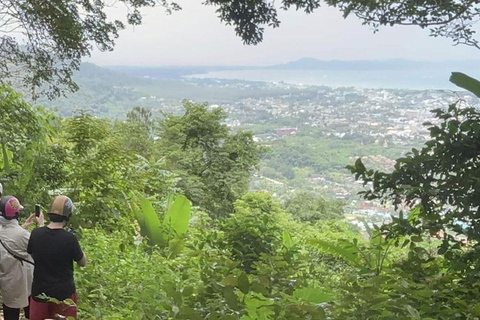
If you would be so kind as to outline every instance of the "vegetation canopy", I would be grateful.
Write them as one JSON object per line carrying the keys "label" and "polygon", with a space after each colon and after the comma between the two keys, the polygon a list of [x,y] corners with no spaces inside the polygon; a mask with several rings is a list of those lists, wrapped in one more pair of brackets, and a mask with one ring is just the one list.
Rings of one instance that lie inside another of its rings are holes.
{"label": "vegetation canopy", "polygon": [[[21,84],[32,89],[31,93],[35,97],[39,94],[36,90],[46,83],[50,86],[40,88],[52,98],[59,96],[65,88],[73,92],[78,88],[72,78],[73,71],[78,70],[82,58],[90,55],[94,48],[104,51],[112,50],[119,31],[125,28],[126,24],[137,25],[141,23],[142,17],[139,10],[144,7],[163,6],[168,12],[179,9],[178,5],[171,3],[166,0],[124,0],[117,2],[87,0],[83,1],[45,0],[1,0],[0,5],[0,78],[2,83],[9,82],[17,85]],[[125,21],[109,19],[106,11],[115,5],[124,5],[126,13]]]}
{"label": "vegetation canopy", "polygon": [[[334,7],[340,10],[345,18],[350,15],[354,15],[361,19],[363,23],[374,27],[376,32],[380,26],[409,25],[424,28],[430,27],[432,36],[439,36],[451,38],[455,44],[464,44],[480,48],[474,36],[475,32],[473,26],[480,15],[480,8],[477,1],[460,0],[438,1],[429,0],[417,1],[377,1],[355,0],[342,1],[334,0],[325,0],[323,3],[330,7]],[[278,8],[273,1],[256,0],[252,1],[236,0],[209,0],[205,3],[218,6],[217,12],[221,20],[234,26],[237,34],[248,44],[257,44],[263,40],[264,26],[278,27],[280,23],[277,12]],[[286,10],[293,8],[310,13],[321,7],[322,0],[282,0],[280,8]]]}

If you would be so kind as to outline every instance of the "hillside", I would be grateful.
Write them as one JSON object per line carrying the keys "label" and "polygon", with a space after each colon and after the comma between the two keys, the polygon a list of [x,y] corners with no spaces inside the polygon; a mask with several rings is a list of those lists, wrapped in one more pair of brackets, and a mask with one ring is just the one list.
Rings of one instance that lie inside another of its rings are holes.
{"label": "hillside", "polygon": [[83,63],[80,72],[75,73],[74,78],[80,89],[74,93],[69,93],[65,96],[51,101],[45,98],[38,99],[37,103],[57,110],[62,116],[69,116],[80,110],[92,110],[95,115],[113,118],[123,118],[128,110],[136,106],[143,106],[149,108],[167,109],[164,111],[172,111],[168,107],[179,105],[184,98],[200,102],[219,103],[226,103],[260,95],[285,94],[285,90],[274,88],[266,88],[260,91],[254,83],[250,83],[238,81],[228,81],[184,79],[156,79],[137,76],[128,73],[105,68],[89,63]]}

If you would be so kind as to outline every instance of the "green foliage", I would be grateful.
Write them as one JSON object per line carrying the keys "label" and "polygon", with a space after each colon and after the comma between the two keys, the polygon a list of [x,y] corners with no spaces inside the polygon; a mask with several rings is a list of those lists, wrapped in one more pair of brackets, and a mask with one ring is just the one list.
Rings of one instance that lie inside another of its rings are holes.
{"label": "green foliage", "polygon": [[294,216],[303,221],[316,222],[314,221],[334,220],[343,218],[343,204],[339,201],[328,201],[320,196],[315,196],[304,191],[294,193],[290,198],[285,201],[284,206],[285,210]]}
{"label": "green foliage", "polygon": [[[404,206],[412,207],[406,216],[401,209],[391,224],[382,227],[386,241],[408,251],[407,257],[390,264],[372,276],[353,275],[342,288],[343,293],[337,305],[336,316],[343,319],[357,319],[361,318],[376,319],[477,319],[479,314],[476,302],[479,295],[477,274],[479,266],[477,243],[480,238],[475,222],[478,217],[478,168],[479,112],[473,108],[463,108],[459,101],[445,110],[433,110],[438,120],[438,124],[427,123],[431,138],[421,150],[414,149],[403,158],[398,159],[393,172],[386,173],[366,168],[360,159],[348,168],[370,188],[362,193],[365,198],[393,202],[397,208]],[[478,81],[462,74],[452,74],[451,81],[475,93],[479,91]],[[431,242],[432,235],[439,238]]]}
{"label": "green foliage", "polygon": [[[413,25],[422,28],[430,27],[431,35],[436,37],[440,36],[452,39],[455,44],[464,44],[479,48],[478,42],[474,37],[475,33],[474,24],[478,19],[479,13],[478,4],[466,1],[448,1],[438,2],[431,0],[423,1],[420,5],[416,3],[399,3],[394,1],[374,3],[355,0],[326,0],[324,4],[339,9],[345,18],[349,15],[353,15],[361,19],[363,23],[372,26],[376,32],[380,26]],[[285,10],[292,8],[310,13],[321,7],[321,0],[298,1],[284,0],[276,7],[273,2],[259,0],[247,2],[243,0],[232,0],[226,1],[210,0],[206,3],[216,6],[219,18],[226,23],[234,26],[236,34],[247,44],[257,44],[263,40],[264,26],[279,27],[278,8]]]}
{"label": "green foliage", "polygon": [[171,301],[167,296],[166,289],[166,281],[176,279],[175,275],[168,268],[162,255],[156,254],[146,254],[146,245],[139,240],[134,242],[133,226],[128,229],[124,227],[109,234],[99,229],[82,229],[82,239],[81,244],[91,262],[86,267],[76,274],[76,279],[80,303],[79,305],[81,317],[85,319],[150,319],[155,316],[166,317],[172,312]]}
{"label": "green foliage", "polygon": [[177,116],[169,115],[160,122],[159,134],[160,138],[157,147],[158,152],[165,157],[168,166],[182,177],[178,184],[181,189],[185,190],[185,195],[196,205],[200,206],[215,217],[227,216],[232,210],[234,201],[247,192],[251,171],[258,163],[261,150],[254,142],[251,133],[243,132],[231,135],[225,124],[221,124],[226,118],[224,111],[219,108],[209,110],[205,104],[196,104],[186,101],[184,103],[185,112],[184,116]]}
{"label": "green foliage", "polygon": [[230,217],[226,219],[222,226],[222,230],[226,233],[226,240],[228,245],[232,251],[232,256],[235,260],[239,261],[244,271],[250,273],[254,268],[253,263],[259,260],[261,254],[273,254],[276,246],[281,242],[281,229],[276,225],[277,216],[281,214],[281,208],[272,199],[269,195],[260,193],[250,193],[235,202],[235,211]]}
{"label": "green foliage", "polygon": [[306,189],[307,182],[306,178],[317,178],[320,176],[342,176],[339,181],[344,182],[346,177],[345,172],[345,167],[349,164],[352,157],[375,155],[381,154],[389,158],[394,159],[409,149],[404,146],[397,146],[386,148],[382,146],[371,143],[365,143],[357,136],[340,138],[334,137],[317,136],[313,134],[305,135],[296,135],[285,137],[280,140],[272,142],[270,147],[271,151],[265,154],[262,158],[261,169],[260,173],[266,177],[286,182],[298,189]]}
{"label": "green foliage", "polygon": [[40,132],[40,125],[39,120],[35,111],[28,103],[24,101],[20,94],[16,92],[8,86],[2,86],[0,89],[0,112],[2,115],[2,120],[0,124],[0,140],[2,151],[2,169],[9,173],[10,169],[10,163],[12,162],[14,154],[27,147],[32,143],[35,138]]}
{"label": "green foliage", "polygon": [[[15,81],[19,77],[27,88],[32,90],[32,96],[37,97],[36,90],[40,88],[51,98],[60,96],[65,88],[70,91],[74,91],[78,88],[72,79],[72,72],[78,69],[82,58],[90,55],[94,47],[102,51],[108,51],[113,50],[115,40],[118,36],[119,31],[125,28],[125,22],[118,20],[109,20],[104,8],[109,4],[104,1],[94,1],[68,2],[57,0],[39,2],[18,0],[14,2],[0,2],[0,11],[4,13],[1,19],[2,30],[0,54],[3,58],[0,62],[0,78],[2,82]],[[165,7],[168,11],[179,9],[177,5],[164,0],[160,1],[142,0],[127,0],[122,2],[128,7],[128,13],[125,19],[128,24],[135,25],[141,24],[141,15],[139,9],[159,5]],[[19,39],[9,34],[20,34]]]}
{"label": "green foliage", "polygon": [[87,113],[82,113],[66,121],[65,125],[68,155],[72,160],[69,166],[68,179],[65,188],[69,190],[68,194],[77,204],[79,214],[74,217],[74,224],[80,224],[84,226],[89,226],[101,223],[106,225],[112,223],[115,218],[119,216],[120,212],[125,212],[126,193],[130,184],[128,174],[134,161],[133,155],[124,152],[111,134],[111,126],[105,119],[97,119]]}
{"label": "green foliage", "polygon": [[175,236],[183,236],[187,232],[190,220],[191,214],[191,203],[186,197],[182,196],[177,196],[171,205],[168,209],[165,215],[163,223],[167,228],[173,232]]}
{"label": "green foliage", "polygon": [[37,191],[43,188],[36,175],[42,172],[40,161],[41,163],[43,157],[48,155],[48,138],[54,134],[53,126],[57,119],[55,116],[47,112],[42,107],[35,108],[29,105],[22,97],[22,96],[9,87],[4,86],[0,88],[0,114],[2,114],[2,120],[0,124],[0,171],[5,188],[5,192],[16,195],[25,205],[29,206],[34,203],[34,199],[38,199]]}
{"label": "green foliage", "polygon": [[457,276],[446,272],[446,265],[442,259],[430,259],[420,265],[416,263],[406,262],[387,269],[379,276],[360,276],[354,273],[345,276],[344,283],[339,289],[340,294],[333,312],[335,319],[448,319],[474,319],[478,317],[477,305],[475,301],[478,297],[478,290],[468,290],[458,282]]}
{"label": "green foliage", "polygon": [[153,245],[164,246],[166,240],[162,229],[162,225],[150,201],[144,198],[140,199],[141,208],[138,208],[135,202],[132,203],[132,208],[139,224],[142,235],[147,237]]}
{"label": "green foliage", "polygon": [[291,250],[294,246],[295,243],[294,242],[290,234],[286,229],[282,234],[282,241],[283,245],[287,250]]}
{"label": "green foliage", "polygon": [[117,121],[114,125],[114,129],[117,133],[119,141],[125,146],[122,146],[130,152],[150,159],[154,146],[154,142],[153,138],[154,132],[154,122],[151,111],[141,107],[136,107],[127,113],[127,121]]}
{"label": "green foliage", "polygon": [[[480,151],[479,139],[480,133],[480,115],[476,109],[462,107],[460,102],[450,105],[447,111],[437,109],[432,111],[440,123],[436,125],[426,122],[432,140],[427,141],[421,150],[414,149],[403,158],[398,159],[393,173],[385,173],[366,169],[359,158],[354,166],[348,167],[357,179],[362,179],[364,184],[371,183],[373,188],[362,193],[366,199],[379,199],[393,202],[395,206],[406,205],[413,208],[407,218],[401,213],[388,228],[391,238],[406,234],[420,236],[425,233],[433,235],[441,232],[443,240],[438,252],[456,260],[458,254],[462,255],[462,236],[468,240],[478,241],[480,237],[474,222],[478,215],[480,183],[478,177],[480,173],[477,163]],[[478,91],[479,81],[459,73],[453,73],[451,81],[474,92]],[[464,264],[464,268],[470,269]]]}
{"label": "green foliage", "polygon": [[[33,201],[50,202],[51,194],[66,193],[72,197],[77,208],[72,225],[83,226],[79,230],[80,240],[90,262],[86,268],[76,271],[80,313],[83,319],[262,319],[267,320],[320,319],[473,319],[479,318],[478,235],[475,226],[478,205],[477,152],[479,114],[475,110],[453,105],[446,111],[437,110],[438,125],[429,125],[432,138],[421,151],[415,150],[398,161],[393,173],[384,173],[368,168],[362,160],[357,160],[349,169],[372,188],[363,194],[369,198],[410,205],[412,209],[407,213],[400,211],[390,226],[369,230],[365,236],[341,219],[341,205],[300,192],[285,202],[286,211],[267,193],[246,193],[251,170],[258,160],[261,149],[253,142],[250,133],[231,134],[223,122],[225,114],[220,110],[187,102],[184,116],[166,116],[157,132],[148,111],[137,107],[124,122],[112,122],[96,118],[85,112],[61,121],[40,109],[23,106],[32,120],[33,136],[19,134],[5,159],[9,159],[10,177],[2,167],[2,177],[8,177],[6,190],[24,190],[23,195]],[[17,97],[7,95],[3,109],[14,110]],[[298,177],[310,173],[311,169],[298,167],[293,170]],[[190,207],[188,195],[194,195],[196,206]],[[452,238],[460,233],[467,241]],[[319,160],[313,154],[304,159]]]}
{"label": "green foliage", "polygon": [[369,239],[368,243],[364,243],[355,238],[351,241],[345,239],[341,239],[334,242],[322,239],[313,239],[309,241],[310,244],[324,252],[337,256],[354,265],[363,273],[374,272],[377,276],[381,273],[384,267],[390,265],[387,257],[393,244],[391,240],[385,239],[378,228],[373,229],[375,230],[369,230]]}
{"label": "green foliage", "polygon": [[[219,232],[215,229],[208,229],[209,220],[198,215],[185,239],[187,243],[177,255],[166,258],[162,251],[152,247],[140,239],[132,223],[123,218],[118,221],[118,231],[109,232],[99,229],[83,229],[81,242],[91,263],[85,268],[76,273],[78,292],[79,290],[81,317],[87,319],[118,319],[122,317],[132,319],[150,319],[155,317],[173,319],[325,319],[324,308],[314,306],[319,302],[330,299],[327,291],[316,287],[305,286],[308,277],[307,259],[296,255],[297,242],[290,236],[294,245],[285,251],[279,240],[269,253],[262,252],[255,263],[255,271],[249,274],[245,273],[241,264],[230,259],[230,246],[225,244],[229,230]],[[272,204],[267,196],[259,194],[252,194],[237,202],[242,202],[238,206],[246,206],[254,210],[258,207],[268,208]],[[278,209],[278,205],[272,205]]]}
{"label": "green foliage", "polygon": [[450,82],[454,83],[454,84],[471,92],[477,96],[478,97],[480,97],[480,81],[477,80],[462,73],[458,72],[452,72],[452,74],[450,78]]}
{"label": "green foliage", "polygon": [[34,157],[31,177],[25,189],[25,193],[26,205],[32,208],[33,204],[40,203],[47,205],[51,200],[51,191],[56,190],[61,186],[66,185],[68,180],[68,153],[64,146],[57,143],[43,145],[42,149],[37,151]]}
{"label": "green foliage", "polygon": [[436,117],[442,122],[438,125],[428,124],[431,138],[420,151],[415,149],[405,157],[398,160],[393,173],[385,173],[366,169],[360,165],[360,161],[354,166],[348,168],[366,183],[372,183],[373,188],[362,193],[366,199],[381,199],[392,201],[397,207],[402,204],[414,207],[418,204],[418,209],[415,213],[415,218],[402,218],[395,220],[396,233],[405,234],[421,234],[426,231],[433,235],[442,230],[446,235],[445,241],[453,241],[455,235],[460,234],[471,240],[480,240],[480,235],[471,223],[477,216],[479,186],[478,179],[480,172],[476,161],[480,151],[478,140],[480,133],[480,115],[474,108],[461,108],[457,103],[449,106],[448,111],[434,110]]}
{"label": "green foliage", "polygon": [[[172,204],[167,208],[167,212],[164,216],[163,222],[161,222],[151,202],[147,199],[141,196],[135,196],[132,192],[131,196],[133,200],[131,204],[134,215],[139,223],[141,234],[147,237],[152,245],[157,245],[161,247],[168,246],[174,239],[183,237],[182,236],[187,232],[191,216],[190,201],[183,196],[176,196]],[[138,207],[137,202],[140,202],[140,208]]]}

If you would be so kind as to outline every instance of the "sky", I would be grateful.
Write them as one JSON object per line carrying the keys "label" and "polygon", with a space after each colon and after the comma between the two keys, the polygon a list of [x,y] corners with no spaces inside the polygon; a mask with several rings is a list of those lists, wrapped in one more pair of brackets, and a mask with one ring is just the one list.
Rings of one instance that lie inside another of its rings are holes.
{"label": "sky", "polygon": [[[235,34],[233,27],[224,25],[216,16],[214,7],[201,5],[201,0],[180,0],[181,11],[167,15],[162,8],[151,8],[143,10],[144,16],[143,25],[135,27],[129,26],[121,32],[113,52],[104,52],[94,51],[91,58],[86,60],[100,65],[159,66],[260,66],[280,64],[306,57],[324,60],[375,60],[398,59],[425,60],[431,61],[480,59],[480,50],[465,46],[452,46],[452,42],[448,39],[429,37],[429,31],[414,27],[397,26],[381,28],[380,32],[374,34],[369,26],[363,26],[360,20],[354,17],[343,19],[341,13],[334,8],[324,7],[309,15],[292,10],[280,12],[281,26],[275,29],[266,28],[263,42],[255,46],[246,46]],[[108,12],[111,17],[117,18],[127,13],[120,4],[118,8],[110,8]]]}

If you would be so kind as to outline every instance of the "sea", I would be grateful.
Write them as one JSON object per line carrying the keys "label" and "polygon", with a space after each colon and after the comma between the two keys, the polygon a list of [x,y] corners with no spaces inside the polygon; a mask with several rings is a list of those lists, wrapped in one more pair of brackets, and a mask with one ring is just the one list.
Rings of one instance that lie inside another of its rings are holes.
{"label": "sea", "polygon": [[185,76],[186,78],[209,79],[222,79],[252,81],[256,81],[302,85],[327,86],[335,88],[340,87],[353,87],[378,89],[382,88],[387,89],[435,90],[462,90],[448,81],[452,71],[465,73],[477,79],[480,79],[480,69],[472,70],[451,70],[443,68],[441,69],[419,69],[397,70],[322,70],[318,69],[312,70],[280,70],[270,69],[238,70],[231,70],[215,71],[202,74],[196,74]]}

